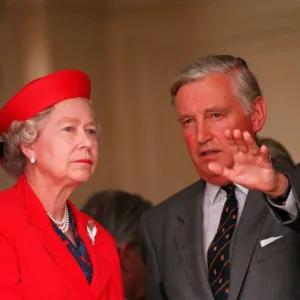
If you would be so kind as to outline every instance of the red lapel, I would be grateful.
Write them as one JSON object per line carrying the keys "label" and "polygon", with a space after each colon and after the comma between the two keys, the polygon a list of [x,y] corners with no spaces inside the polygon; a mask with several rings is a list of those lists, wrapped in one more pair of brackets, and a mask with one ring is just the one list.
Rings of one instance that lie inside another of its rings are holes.
{"label": "red lapel", "polygon": [[60,268],[66,275],[67,280],[78,293],[84,295],[80,298],[88,300],[93,299],[91,293],[88,283],[80,267],[58,235],[56,234],[50,221],[41,203],[29,186],[23,174],[19,180],[18,184],[25,196],[25,201],[27,217],[28,221],[37,231],[41,241],[44,245],[50,255]]}
{"label": "red lapel", "polygon": [[107,258],[105,255],[106,251],[96,251],[96,249],[101,249],[105,250],[105,239],[102,238],[101,233],[97,232],[95,240],[95,246],[92,242],[87,233],[87,228],[89,220],[95,221],[90,218],[86,217],[82,218],[83,214],[68,200],[68,206],[70,207],[76,222],[79,234],[87,248],[91,260],[93,265],[93,278],[90,287],[92,293],[95,299],[100,299],[102,294],[107,287],[108,282],[111,275],[110,266],[107,262]]}

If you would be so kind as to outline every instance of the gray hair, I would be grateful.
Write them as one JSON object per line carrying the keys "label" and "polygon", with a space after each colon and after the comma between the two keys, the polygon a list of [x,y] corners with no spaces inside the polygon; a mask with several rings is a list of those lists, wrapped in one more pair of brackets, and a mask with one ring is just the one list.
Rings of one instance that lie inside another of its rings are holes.
{"label": "gray hair", "polygon": [[250,70],[245,60],[241,58],[228,55],[209,55],[187,65],[182,69],[179,75],[173,84],[170,91],[171,93],[171,103],[174,104],[175,97],[180,87],[189,82],[201,79],[213,74],[220,73],[228,74],[232,80],[237,94],[245,108],[245,113],[247,114],[251,113],[253,101],[259,96],[262,96],[262,92],[260,88],[257,80],[253,73]]}
{"label": "gray hair", "polygon": [[92,196],[83,207],[82,211],[93,218],[112,234],[116,241],[118,247],[125,243],[137,245],[139,236],[139,224],[141,215],[147,210],[152,207],[152,204],[141,197],[141,196],[118,190],[109,190],[97,193]]}
{"label": "gray hair", "polygon": [[47,117],[50,113],[53,107],[52,106],[37,114],[31,119],[24,121],[13,121],[7,133],[2,133],[2,139],[4,143],[4,154],[2,167],[7,173],[13,177],[18,178],[24,171],[26,163],[26,158],[20,147],[22,143],[23,144],[30,144],[34,142],[37,138],[45,122]]}

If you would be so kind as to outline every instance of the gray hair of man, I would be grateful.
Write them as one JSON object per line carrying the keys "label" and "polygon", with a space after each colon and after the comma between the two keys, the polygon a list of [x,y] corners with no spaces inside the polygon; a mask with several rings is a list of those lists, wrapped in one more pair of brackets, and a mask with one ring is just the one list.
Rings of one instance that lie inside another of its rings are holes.
{"label": "gray hair of man", "polygon": [[247,115],[251,113],[252,109],[252,105],[254,101],[258,96],[262,96],[262,92],[255,76],[250,70],[245,60],[239,57],[235,57],[230,55],[210,55],[201,58],[185,66],[181,71],[171,87],[171,103],[174,104],[175,97],[180,87],[185,84],[197,80],[202,79],[210,75],[219,73],[228,74],[232,80],[235,90],[245,109]]}
{"label": "gray hair of man", "polygon": [[123,244],[132,244],[136,246],[138,245],[139,235],[139,229],[140,217],[144,212],[152,207],[151,202],[147,201],[138,195],[118,190],[109,190],[96,193],[90,198],[82,208],[81,211],[85,213],[93,218],[112,234],[116,241],[118,249]]}

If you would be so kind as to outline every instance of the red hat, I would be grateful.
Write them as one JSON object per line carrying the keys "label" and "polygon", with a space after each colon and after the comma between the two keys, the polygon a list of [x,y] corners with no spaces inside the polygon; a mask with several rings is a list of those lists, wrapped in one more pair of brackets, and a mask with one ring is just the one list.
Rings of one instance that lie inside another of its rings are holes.
{"label": "red hat", "polygon": [[55,72],[32,81],[26,85],[5,104],[0,111],[0,132],[7,132],[12,122],[16,120],[20,121],[24,121],[33,117],[38,113],[55,104],[64,100],[79,97],[89,100],[90,96],[91,84],[88,75],[78,70],[64,70]]}

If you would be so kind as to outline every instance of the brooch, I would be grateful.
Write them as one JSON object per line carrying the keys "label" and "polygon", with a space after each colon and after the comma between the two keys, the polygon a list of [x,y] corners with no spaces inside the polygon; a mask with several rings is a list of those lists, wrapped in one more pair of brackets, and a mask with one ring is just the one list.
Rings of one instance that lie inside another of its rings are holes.
{"label": "brooch", "polygon": [[97,229],[93,221],[89,219],[87,227],[87,232],[90,239],[93,245],[94,245],[95,239],[97,233]]}

